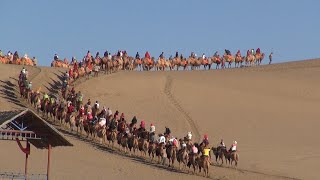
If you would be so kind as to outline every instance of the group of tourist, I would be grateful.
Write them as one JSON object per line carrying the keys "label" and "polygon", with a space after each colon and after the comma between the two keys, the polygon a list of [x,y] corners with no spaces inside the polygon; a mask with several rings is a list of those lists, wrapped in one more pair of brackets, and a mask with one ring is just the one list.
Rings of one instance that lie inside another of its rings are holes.
{"label": "group of tourist", "polygon": [[41,94],[38,90],[32,90],[32,83],[28,78],[28,73],[27,69],[23,68],[19,76],[19,84],[21,97],[25,97],[33,106],[47,118],[53,117],[55,122],[56,118],[63,124],[66,123],[70,124],[70,128],[80,128],[80,133],[83,129],[88,135],[95,137],[96,135],[101,138],[102,142],[108,141],[114,143],[116,140],[120,146],[134,151],[136,149],[149,154],[152,158],[156,155],[159,160],[165,158],[165,153],[169,161],[169,165],[173,163],[175,159],[184,164],[190,166],[207,169],[209,167],[205,165],[211,163],[211,156],[210,152],[212,149],[217,159],[221,154],[225,156],[226,160],[234,160],[232,155],[237,151],[237,142],[234,140],[229,150],[222,139],[216,148],[209,147],[209,139],[206,133],[200,143],[193,142],[193,138],[192,132],[188,132],[185,137],[179,139],[173,136],[169,127],[166,127],[164,133],[160,133],[156,134],[156,125],[151,122],[149,132],[143,119],[138,126],[138,118],[134,116],[131,122],[127,122],[124,112],[120,114],[118,110],[113,113],[111,109],[104,106],[101,108],[99,101],[92,102],[89,98],[86,103],[83,102],[84,96],[80,91],[77,92],[74,87],[70,88],[70,84],[68,82],[70,78],[68,72],[64,75],[61,89],[63,96],[54,95],[50,95],[46,93]]}
{"label": "group of tourist", "polygon": [[3,50],[0,50],[0,58],[6,58],[8,59],[8,63],[11,64],[15,64],[16,60],[23,58],[26,59],[30,59],[32,61],[33,65],[36,65],[37,63],[37,59],[35,57],[29,58],[28,54],[26,53],[25,52],[24,56],[20,57],[18,51],[16,51],[13,53],[10,51],[7,52],[7,54],[5,54],[1,51]]}

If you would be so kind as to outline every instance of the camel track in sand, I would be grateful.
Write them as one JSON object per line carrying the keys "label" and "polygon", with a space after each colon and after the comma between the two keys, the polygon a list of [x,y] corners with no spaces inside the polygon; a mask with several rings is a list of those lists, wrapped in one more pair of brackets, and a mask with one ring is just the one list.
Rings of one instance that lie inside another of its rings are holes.
{"label": "camel track in sand", "polygon": [[173,83],[173,79],[171,76],[167,76],[166,79],[165,87],[164,88],[164,92],[167,97],[172,104],[184,117],[190,126],[192,130],[193,134],[194,132],[197,140],[197,142],[200,142],[201,138],[200,132],[199,132],[197,124],[195,122],[188,113],[183,109],[181,105],[175,98],[171,91]]}
{"label": "camel track in sand", "polygon": [[[188,122],[196,136],[199,141],[201,137],[197,125],[188,113],[183,109],[181,105],[175,98],[173,93],[171,92],[174,79],[169,75],[167,77],[166,75],[166,80],[164,88],[164,92],[167,97],[174,106],[185,118],[187,122]],[[220,168],[228,169],[242,173],[257,174],[268,177],[275,178],[286,179],[299,180],[299,178],[290,177],[284,176],[265,173],[246,169],[242,169],[229,167],[220,166],[216,165],[212,165],[212,166]],[[37,67],[32,67],[38,71],[30,76],[30,80],[32,80],[39,76],[43,72],[41,68]],[[86,79],[85,77],[81,78],[74,82],[73,86],[77,86],[81,84],[86,82],[88,80],[93,80],[91,79],[95,77],[91,77],[90,79]],[[34,110],[30,105],[17,95],[17,99],[27,106],[28,107]],[[59,126],[54,126],[57,128],[64,134],[66,135],[70,134],[63,128]],[[115,72],[111,74],[103,74],[98,77],[104,77],[106,76],[110,77],[114,76]],[[95,142],[92,142],[91,145],[99,147],[100,145]],[[80,140],[83,140],[83,137],[73,137]],[[122,155],[124,154],[118,153],[115,154]],[[18,92],[18,88],[17,91],[15,92]]]}
{"label": "camel track in sand", "polygon": [[[194,120],[191,117],[182,107],[180,103],[176,100],[173,93],[171,93],[171,91],[173,83],[173,78],[169,75],[167,76],[166,77],[166,81],[164,89],[164,93],[165,93],[167,97],[174,106],[185,118],[191,127],[196,136],[198,140],[199,143],[201,139],[200,133],[198,129],[198,127]],[[228,169],[243,173],[248,173],[259,174],[259,175],[271,177],[276,178],[286,179],[297,180],[301,180],[297,178],[271,174],[255,171],[244,169],[235,168],[216,165],[211,165],[211,166]]]}

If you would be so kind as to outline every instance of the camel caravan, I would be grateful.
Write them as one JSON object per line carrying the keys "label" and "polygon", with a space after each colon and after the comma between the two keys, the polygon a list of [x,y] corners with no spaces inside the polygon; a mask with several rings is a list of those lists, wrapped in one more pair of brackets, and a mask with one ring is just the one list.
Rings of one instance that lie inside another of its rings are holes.
{"label": "camel caravan", "polygon": [[[91,72],[95,72],[96,77],[99,71],[103,71],[106,73],[112,73],[121,70],[127,70],[131,71],[135,70],[140,71],[148,71],[152,70],[154,71],[177,70],[195,70],[202,69],[209,70],[215,67],[215,69],[222,69],[235,67],[236,68],[250,66],[260,65],[264,57],[264,53],[260,53],[260,47],[256,51],[252,50],[248,50],[246,56],[241,56],[240,50],[233,56],[229,50],[225,50],[225,52],[221,57],[217,51],[212,57],[206,57],[204,53],[200,58],[193,52],[191,54],[188,58],[184,58],[182,54],[176,53],[175,57],[170,56],[169,59],[165,59],[163,51],[157,59],[155,57],[151,57],[148,51],[146,52],[144,57],[141,58],[138,52],[135,57],[128,56],[127,51],[119,51],[116,55],[111,55],[107,50],[101,58],[98,51],[95,57],[91,55],[90,51],[88,51],[86,56],[79,62],[73,57],[71,62],[69,64],[68,59],[60,60],[56,54],[51,64],[52,67],[64,67],[72,70],[75,76],[83,76],[91,74]],[[270,58],[272,54],[268,57]]]}
{"label": "camel caravan", "polygon": [[3,55],[2,51],[0,49],[0,63],[5,64],[11,64],[22,65],[35,66],[37,65],[37,61],[34,57],[30,59],[27,54],[20,58],[18,53],[16,50],[14,54],[10,51],[6,54],[8,55]]}
{"label": "camel caravan", "polygon": [[[239,160],[236,141],[234,140],[229,150],[225,145],[223,140],[216,146],[210,146],[208,136],[204,135],[202,142],[196,142],[193,137],[192,132],[187,132],[185,137],[178,138],[172,135],[170,128],[166,127],[164,133],[157,132],[155,124],[151,123],[148,131],[146,123],[143,119],[138,124],[138,119],[135,115],[129,122],[124,113],[120,113],[118,110],[114,112],[109,108],[100,105],[99,101],[92,102],[89,98],[87,102],[83,102],[84,96],[80,91],[76,91],[73,85],[69,82],[71,78],[67,72],[63,77],[63,86],[60,94],[53,94],[41,93],[39,89],[33,91],[32,84],[28,79],[28,72],[24,67],[20,74],[18,83],[20,91],[20,96],[26,100],[41,116],[50,121],[79,135],[85,136],[93,141],[97,141],[101,144],[130,155],[133,156],[139,156],[145,158],[149,158],[151,162],[169,166],[174,168],[178,162],[179,170],[190,171],[194,174],[199,174],[202,170],[204,176],[208,177],[210,164],[213,164],[212,160],[213,154],[217,165],[222,165],[225,163],[236,167]],[[108,64],[108,60],[103,64]]]}

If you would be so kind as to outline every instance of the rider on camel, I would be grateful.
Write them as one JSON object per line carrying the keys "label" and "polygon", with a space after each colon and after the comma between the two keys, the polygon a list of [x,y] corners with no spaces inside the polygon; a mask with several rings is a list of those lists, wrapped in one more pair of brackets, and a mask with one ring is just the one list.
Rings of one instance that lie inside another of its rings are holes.
{"label": "rider on camel", "polygon": [[136,59],[140,59],[139,51],[138,53],[137,51],[135,58],[136,56]]}
{"label": "rider on camel", "polygon": [[236,57],[241,57],[241,53],[239,49],[236,54]]}
{"label": "rider on camel", "polygon": [[171,130],[167,127],[165,127],[165,130],[164,135],[169,137],[171,133]]}
{"label": "rider on camel", "polygon": [[115,118],[114,118],[110,121],[109,130],[113,131],[116,130],[117,126],[117,122]]}
{"label": "rider on camel", "polygon": [[156,128],[151,122],[150,129],[150,133],[155,133]]}
{"label": "rider on camel", "polygon": [[59,58],[57,54],[54,55],[54,59],[56,62]]}
{"label": "rider on camel", "polygon": [[166,141],[166,139],[164,135],[163,134],[159,134],[159,136],[158,143],[161,144],[161,143],[165,145]]}
{"label": "rider on camel", "polygon": [[75,90],[73,86],[70,92],[72,93],[70,94],[74,96],[75,94]]}
{"label": "rider on camel", "polygon": [[208,136],[209,135],[205,134],[202,142],[205,146],[206,147],[209,145]]}
{"label": "rider on camel", "polygon": [[190,141],[192,140],[192,132],[188,132],[186,136],[187,140]]}
{"label": "rider on camel", "polygon": [[232,55],[231,54],[230,50],[225,49],[225,53],[228,55]]}
{"label": "rider on camel", "polygon": [[218,149],[225,149],[226,147],[223,139],[221,139],[220,143],[218,145]]}
{"label": "rider on camel", "polygon": [[49,97],[47,93],[46,92],[43,96],[43,100],[46,101],[44,100],[49,100]]}
{"label": "rider on camel", "polygon": [[198,149],[194,144],[192,147],[192,153],[194,154],[198,154]]}
{"label": "rider on camel", "polygon": [[73,70],[74,69],[70,68],[68,73],[69,75],[69,77],[73,77]]}
{"label": "rider on camel", "polygon": [[251,54],[251,51],[249,50],[247,50],[247,56],[248,58]]}
{"label": "rider on camel", "polygon": [[121,113],[120,117],[120,121],[125,121],[125,118],[124,113]]}
{"label": "rider on camel", "polygon": [[74,107],[72,103],[70,103],[70,105],[68,107],[67,114],[72,114],[70,113],[74,112]]}
{"label": "rider on camel", "polygon": [[176,138],[172,136],[170,140],[169,138],[169,142],[171,146],[172,145],[176,147],[177,147],[178,143],[177,139]]}
{"label": "rider on camel", "polygon": [[146,131],[145,126],[145,121],[142,120],[140,124],[139,132],[140,131]]}
{"label": "rider on camel", "polygon": [[95,58],[97,59],[101,57],[98,55],[100,55],[98,51],[96,54],[96,57]]}
{"label": "rider on camel", "polygon": [[108,51],[107,49],[104,53],[104,57],[108,57]]}
{"label": "rider on camel", "polygon": [[150,59],[151,59],[151,57],[148,51],[145,53],[145,58]]}
{"label": "rider on camel", "polygon": [[81,105],[79,111],[79,117],[83,116],[85,114],[85,110],[83,105]]}
{"label": "rider on camel", "polygon": [[233,143],[230,148],[229,151],[232,152],[236,152],[237,150],[237,141],[233,141]]}
{"label": "rider on camel", "polygon": [[257,48],[256,50],[256,54],[260,54],[260,48]]}
{"label": "rider on camel", "polygon": [[255,55],[255,53],[254,49],[251,49],[251,55]]}
{"label": "rider on camel", "polygon": [[184,58],[182,54],[180,56],[180,60],[183,60]]}
{"label": "rider on camel", "polygon": [[159,57],[161,59],[165,58],[164,57],[164,52],[162,52]]}
{"label": "rider on camel", "polygon": [[175,58],[178,58],[179,57],[178,50],[175,55]]}
{"label": "rider on camel", "polygon": [[27,88],[30,92],[32,89],[32,82],[29,82]]}
{"label": "rider on camel", "polygon": [[203,61],[206,57],[204,52],[202,55],[202,56]]}
{"label": "rider on camel", "polygon": [[91,106],[91,99],[88,99],[87,104],[86,102],[85,107],[86,109]]}
{"label": "rider on camel", "polygon": [[87,112],[87,120],[90,122],[92,122],[93,118],[93,116],[91,112]]}
{"label": "rider on camel", "polygon": [[91,58],[91,54],[89,50],[88,51],[86,56],[86,60],[89,60]]}
{"label": "rider on camel", "polygon": [[95,108],[98,109],[99,109],[100,106],[98,101],[96,101],[94,105]]}

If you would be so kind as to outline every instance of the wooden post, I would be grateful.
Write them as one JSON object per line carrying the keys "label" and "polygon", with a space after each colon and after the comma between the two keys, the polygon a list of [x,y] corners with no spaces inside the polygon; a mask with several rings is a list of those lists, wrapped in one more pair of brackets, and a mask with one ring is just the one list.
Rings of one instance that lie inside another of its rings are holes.
{"label": "wooden post", "polygon": [[50,162],[51,148],[51,144],[48,144],[48,156],[47,171],[47,180],[49,180],[50,172]]}
{"label": "wooden post", "polygon": [[24,153],[26,154],[25,163],[25,179],[28,180],[28,155],[30,154],[30,145],[28,141],[27,139],[26,144],[26,148],[28,152],[29,150],[29,152]]}

